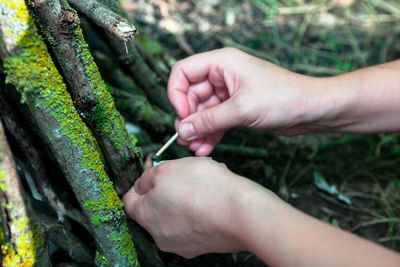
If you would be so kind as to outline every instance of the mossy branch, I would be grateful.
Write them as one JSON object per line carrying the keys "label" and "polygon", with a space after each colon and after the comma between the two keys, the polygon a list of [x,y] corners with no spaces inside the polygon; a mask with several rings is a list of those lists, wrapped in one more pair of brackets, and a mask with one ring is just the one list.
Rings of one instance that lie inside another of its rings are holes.
{"label": "mossy branch", "polygon": [[6,48],[9,56],[3,57],[4,67],[6,74],[6,81],[14,85],[21,94],[44,136],[48,139],[55,158],[64,173],[76,196],[90,225],[99,253],[97,258],[98,264],[116,266],[139,266],[131,237],[127,230],[123,205],[105,171],[97,143],[91,132],[83,122],[74,106],[71,98],[62,79],[53,63],[48,51],[37,30],[30,16],[23,0],[17,0],[12,2],[1,0],[2,10],[0,17],[0,26]]}
{"label": "mossy branch", "polygon": [[108,88],[115,100],[116,105],[123,115],[127,118],[132,122],[142,123],[148,132],[163,133],[168,131],[170,132],[174,131],[173,120],[172,115],[166,113],[158,108],[151,105],[146,98],[138,95],[134,95],[117,88],[113,87],[109,85]]}
{"label": "mossy branch", "polygon": [[51,266],[50,260],[47,251],[47,241],[40,222],[38,218],[34,213],[24,198],[21,184],[18,177],[10,148],[7,142],[2,123],[0,121],[0,190],[3,207],[5,207],[9,229],[9,233],[1,232],[0,235],[2,262],[2,266],[33,266],[35,263],[38,266]]}
{"label": "mossy branch", "polygon": [[[50,205],[57,213],[59,221],[63,221],[63,217],[65,212],[65,208],[63,204],[52,189],[45,171],[45,167],[42,160],[42,156],[36,146],[33,142],[25,127],[16,116],[8,101],[5,90],[0,90],[0,114],[5,128],[14,138],[19,148],[23,152],[31,174],[38,188],[40,195],[46,199]],[[1,87],[4,84],[0,84]]]}
{"label": "mossy branch", "polygon": [[[172,112],[172,107],[168,101],[166,89],[166,84],[162,84],[162,79],[158,77],[157,73],[152,70],[146,63],[140,52],[135,45],[133,40],[124,44],[124,42],[110,34],[106,34],[107,38],[120,63],[128,73],[145,93],[149,100],[166,112]],[[109,0],[99,0],[104,4],[112,9],[115,13],[122,14],[119,5],[119,1]],[[127,45],[128,54],[126,52],[125,45]]]}
{"label": "mossy branch", "polygon": [[72,6],[81,13],[85,14],[89,18],[99,26],[105,30],[108,31],[118,38],[124,41],[127,41],[131,39],[137,34],[137,30],[135,26],[119,15],[117,14],[101,3],[95,0],[88,0],[84,1],[80,0],[69,0]]}
{"label": "mossy branch", "polygon": [[37,24],[55,55],[73,97],[75,106],[88,124],[96,137],[111,168],[117,192],[122,194],[129,190],[135,179],[139,177],[143,169],[141,163],[140,152],[132,142],[127,133],[123,119],[116,109],[112,98],[107,89],[83,37],[78,16],[74,10],[70,8],[66,0],[43,1],[35,0],[27,0],[28,6],[34,17]]}

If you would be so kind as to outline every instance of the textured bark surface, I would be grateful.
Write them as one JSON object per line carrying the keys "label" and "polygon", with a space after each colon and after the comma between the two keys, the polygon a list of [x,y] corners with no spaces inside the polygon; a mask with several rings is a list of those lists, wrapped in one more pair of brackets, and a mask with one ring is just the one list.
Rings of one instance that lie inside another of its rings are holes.
{"label": "textured bark surface", "polygon": [[[42,229],[42,226],[37,216],[32,211],[25,199],[20,181],[17,174],[11,151],[7,142],[2,123],[0,121],[0,190],[2,206],[2,231],[0,234],[2,262],[2,266],[32,266],[36,263],[36,266],[51,266],[47,250],[47,242],[45,234]],[[9,227],[4,227],[6,222]]]}
{"label": "textured bark surface", "polygon": [[123,209],[123,205],[105,171],[102,156],[97,142],[89,129],[84,123],[79,115],[67,90],[62,78],[55,67],[44,43],[39,35],[38,31],[29,15],[24,2],[20,0],[12,3],[5,1],[0,1],[2,12],[0,19],[4,46],[8,55],[2,55],[6,74],[6,81],[14,85],[21,94],[44,136],[48,140],[55,158],[64,173],[90,224],[90,228],[95,239],[98,252],[96,258],[98,265],[123,266],[139,266],[131,237],[128,232]]}
{"label": "textured bark surface", "polygon": [[127,41],[133,38],[137,34],[137,30],[135,26],[119,15],[117,14],[101,3],[95,0],[88,0],[84,1],[80,0],[70,0],[71,5],[80,12],[84,14],[88,17],[99,26],[104,29],[108,31],[118,38],[124,41]]}
{"label": "textured bark surface", "polygon": [[[172,108],[167,97],[166,84],[162,84],[162,81],[154,71],[149,67],[134,43],[134,41],[127,42],[126,44],[122,41],[110,34],[106,34],[110,44],[118,58],[118,59],[121,64],[138,85],[145,93],[148,98],[156,105],[165,111],[172,112]],[[119,1],[107,0],[102,0],[100,1],[117,13],[121,14],[120,6],[118,5]],[[128,48],[128,54],[126,51],[125,44]]]}
{"label": "textured bark surface", "polygon": [[83,116],[95,135],[101,146],[104,155],[110,165],[116,188],[119,194],[123,194],[130,189],[135,179],[139,177],[143,169],[141,164],[140,153],[133,144],[126,131],[123,119],[116,109],[113,100],[104,83],[83,38],[79,19],[76,13],[65,0],[46,1],[28,0],[28,5],[38,25],[55,55],[69,87],[74,100],[74,105]]}

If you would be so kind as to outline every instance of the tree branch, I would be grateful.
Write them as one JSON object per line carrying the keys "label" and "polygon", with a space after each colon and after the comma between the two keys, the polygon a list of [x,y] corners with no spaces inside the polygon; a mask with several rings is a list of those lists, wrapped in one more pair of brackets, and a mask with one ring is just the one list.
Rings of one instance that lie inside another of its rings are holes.
{"label": "tree branch", "polygon": [[4,68],[7,75],[6,81],[16,86],[44,135],[48,140],[55,157],[73,190],[89,222],[100,254],[97,258],[99,264],[115,266],[139,266],[131,237],[127,230],[123,205],[105,171],[97,143],[91,132],[83,122],[75,108],[61,77],[54,65],[45,45],[42,40],[30,16],[23,0],[16,0],[12,2],[0,0],[3,8],[0,18],[0,26],[8,56],[3,56]]}
{"label": "tree branch", "polygon": [[108,86],[109,90],[114,98],[117,107],[125,117],[130,119],[132,122],[136,122],[143,123],[146,130],[157,133],[169,131],[171,132],[174,130],[173,121],[173,117],[156,107],[154,107],[148,102],[146,98],[138,95],[134,95],[114,87]]}
{"label": "tree branch", "polygon": [[24,199],[22,188],[15,167],[12,154],[6,139],[2,123],[0,121],[0,190],[7,217],[9,229],[7,239],[9,240],[4,240],[5,236],[3,231],[1,238],[1,244],[2,262],[3,266],[33,266],[33,264],[38,264],[38,266],[51,266],[47,250],[47,241],[41,225],[38,219]]}
{"label": "tree branch", "polygon": [[78,11],[84,14],[99,26],[105,30],[108,31],[118,38],[124,41],[127,41],[133,38],[137,34],[137,30],[135,26],[119,15],[117,14],[101,3],[95,0],[88,0],[84,1],[80,0],[69,0],[72,6]]}
{"label": "tree branch", "polygon": [[[119,60],[121,64],[127,72],[135,81],[138,85],[145,93],[149,100],[166,112],[173,112],[172,108],[168,100],[165,85],[161,84],[161,80],[153,70],[149,67],[134,43],[134,40],[126,43],[128,49],[128,53],[126,53],[125,44],[120,40],[111,35],[106,33],[107,38]],[[121,14],[121,11],[119,5],[119,1],[109,0],[99,0],[116,13]]]}
{"label": "tree branch", "polygon": [[70,8],[66,0],[43,1],[39,0],[27,0],[28,6],[47,41],[54,53],[73,97],[75,106],[87,122],[100,144],[104,154],[111,167],[116,189],[119,194],[123,194],[129,190],[133,184],[135,179],[140,176],[143,169],[139,151],[134,145],[127,134],[123,119],[116,109],[112,98],[105,85],[83,38],[79,19],[74,10]]}

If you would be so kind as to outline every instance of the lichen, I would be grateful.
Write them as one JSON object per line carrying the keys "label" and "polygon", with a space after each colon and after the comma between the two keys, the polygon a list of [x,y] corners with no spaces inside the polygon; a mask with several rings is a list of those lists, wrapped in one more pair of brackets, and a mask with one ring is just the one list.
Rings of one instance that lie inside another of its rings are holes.
{"label": "lichen", "polygon": [[102,133],[119,152],[127,145],[127,135],[123,118],[116,109],[114,102],[104,82],[89,50],[87,44],[84,40],[83,34],[78,22],[73,33],[73,44],[76,50],[78,57],[80,58],[83,65],[85,74],[88,78],[93,94],[97,96],[98,103],[93,111],[85,112],[84,116],[96,127],[97,131]]}
{"label": "lichen", "polygon": [[108,266],[109,264],[109,263],[106,257],[105,257],[97,251],[96,250],[95,263],[98,266]]}
{"label": "lichen", "polygon": [[[24,101],[34,104],[38,108],[49,111],[52,117],[58,122],[62,135],[53,138],[69,138],[73,146],[81,150],[81,160],[80,167],[84,170],[88,170],[96,174],[97,179],[94,183],[94,189],[100,196],[96,199],[89,199],[84,202],[83,208],[92,212],[95,216],[94,227],[101,227],[103,222],[112,223],[117,231],[128,236],[126,225],[121,223],[124,215],[123,205],[105,171],[101,156],[98,150],[98,145],[89,129],[83,122],[75,108],[62,78],[59,74],[38,31],[29,15],[23,0],[8,1],[0,0],[0,6],[2,10],[1,16],[6,16],[12,26],[9,39],[13,41],[13,45],[22,51],[15,56],[10,56],[4,59],[4,67],[7,74],[6,82],[14,85],[21,94]],[[94,63],[88,65],[86,72],[90,74],[97,89],[96,94],[102,99],[103,109],[99,122],[115,119],[116,114],[109,113],[113,104],[107,100],[107,93],[100,83],[101,78],[95,75],[97,68]],[[132,242],[130,238],[125,249],[129,249],[128,253],[118,251],[122,257],[131,261],[131,257],[137,257]],[[113,135],[114,130],[117,135],[122,134],[117,130],[124,123],[120,121],[121,125],[108,124],[104,123],[108,134]],[[82,38],[80,55],[90,63],[92,59]],[[9,261],[13,260],[13,252],[9,250]],[[93,181],[86,181],[86,183],[93,183]],[[24,240],[28,240],[28,233]]]}
{"label": "lichen", "polygon": [[0,190],[4,192],[7,188],[7,186],[5,182],[6,174],[6,172],[2,170],[0,170]]}
{"label": "lichen", "polygon": [[110,234],[110,239],[114,241],[116,244],[116,249],[123,257],[127,257],[128,259],[128,263],[132,266],[136,266],[138,265],[137,256],[131,254],[132,249],[134,249],[132,244],[130,235],[126,232],[122,232],[114,231]]}
{"label": "lichen", "polygon": [[38,253],[43,242],[43,237],[41,232],[38,227],[31,229],[29,218],[25,217],[20,218],[16,219],[10,223],[10,228],[13,235],[13,241],[14,245],[4,242],[4,240],[1,240],[1,251],[3,258],[2,262],[3,266],[7,266],[11,267],[15,266],[24,267],[33,266],[36,260]]}

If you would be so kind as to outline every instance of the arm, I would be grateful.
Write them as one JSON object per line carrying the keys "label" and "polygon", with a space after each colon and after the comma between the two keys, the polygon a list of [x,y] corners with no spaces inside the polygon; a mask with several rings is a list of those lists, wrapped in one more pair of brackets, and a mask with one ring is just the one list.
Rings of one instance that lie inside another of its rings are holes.
{"label": "arm", "polygon": [[400,74],[400,60],[377,66],[330,78],[315,78],[294,73],[231,48],[227,48],[196,55],[178,62],[171,71],[168,89],[168,96],[177,113],[176,127],[180,137],[177,142],[187,146],[199,156],[208,155],[220,140],[224,132],[235,126],[245,126],[255,129],[286,135],[321,132],[362,133],[387,132],[395,132],[400,130]]}
{"label": "arm", "polygon": [[250,250],[271,266],[305,266],[310,267],[349,266],[356,267],[383,266],[399,266],[400,255],[373,243],[319,221],[291,207],[270,191],[243,177],[236,175],[214,161],[202,158],[185,158],[166,162],[145,172],[137,181],[134,187],[123,198],[126,212],[152,235],[157,244],[163,251],[172,252],[188,258],[210,252],[232,252],[242,250]]}
{"label": "arm", "polygon": [[315,88],[316,96],[309,112],[314,109],[320,113],[314,118],[310,117],[314,128],[309,131],[335,132],[348,133],[371,133],[394,132],[400,131],[400,106],[398,105],[400,98],[400,60],[364,69],[331,78],[321,78],[321,88]]}
{"label": "arm", "polygon": [[279,199],[269,200],[262,196],[257,196],[241,210],[240,217],[243,218],[244,230],[242,237],[247,248],[271,266],[324,267],[349,266],[356,267],[372,267],[376,266],[393,267],[400,265],[400,254],[385,248],[369,241],[320,221],[297,210]]}

